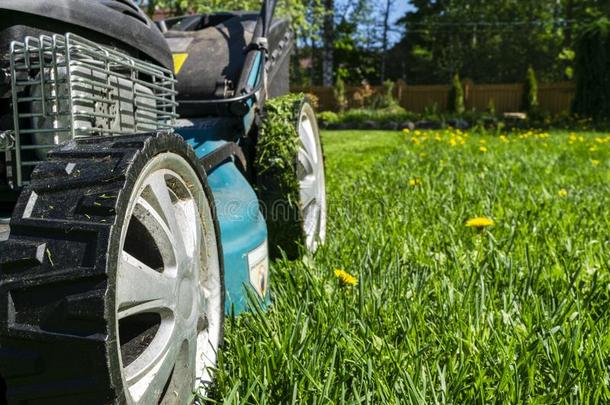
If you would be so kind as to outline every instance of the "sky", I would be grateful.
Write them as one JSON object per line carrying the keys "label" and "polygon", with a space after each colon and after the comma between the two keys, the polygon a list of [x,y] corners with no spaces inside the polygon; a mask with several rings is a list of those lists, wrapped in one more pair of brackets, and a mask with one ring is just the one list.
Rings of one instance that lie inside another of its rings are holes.
{"label": "sky", "polygon": [[398,19],[402,17],[408,10],[412,10],[414,8],[413,7],[408,0],[397,0],[392,14],[392,22],[394,22]]}
{"label": "sky", "polygon": [[[395,3],[390,20],[392,24],[395,24],[398,19],[402,18],[407,11],[415,9],[414,8],[409,0],[396,0]],[[394,32],[391,36],[392,45],[396,43],[400,40],[402,36],[402,32]],[[381,0],[373,0],[376,1],[383,1]]]}

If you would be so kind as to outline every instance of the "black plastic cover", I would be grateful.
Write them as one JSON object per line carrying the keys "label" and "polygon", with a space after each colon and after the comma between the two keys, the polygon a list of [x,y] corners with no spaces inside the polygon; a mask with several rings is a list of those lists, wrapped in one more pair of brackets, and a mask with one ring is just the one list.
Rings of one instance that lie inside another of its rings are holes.
{"label": "black plastic cover", "polygon": [[[232,96],[225,91],[237,83],[246,57],[246,48],[250,44],[256,24],[258,13],[239,12],[230,14],[224,13],[213,15],[202,15],[185,17],[179,20],[170,20],[169,30],[165,35],[173,53],[185,53],[189,55],[177,75],[178,82],[177,87],[179,100],[200,100],[221,99]],[[270,54],[274,51],[290,29],[288,20],[278,19],[271,24],[268,41]],[[181,116],[192,115],[180,110]]]}
{"label": "black plastic cover", "polygon": [[[23,40],[15,36],[25,33],[29,36],[31,31],[59,33],[72,32],[108,45],[124,49],[135,56],[155,62],[173,71],[172,57],[165,39],[155,24],[130,0],[0,0],[0,29],[3,33],[0,44],[3,50],[10,40]],[[100,35],[95,38],[90,37],[91,31]]]}

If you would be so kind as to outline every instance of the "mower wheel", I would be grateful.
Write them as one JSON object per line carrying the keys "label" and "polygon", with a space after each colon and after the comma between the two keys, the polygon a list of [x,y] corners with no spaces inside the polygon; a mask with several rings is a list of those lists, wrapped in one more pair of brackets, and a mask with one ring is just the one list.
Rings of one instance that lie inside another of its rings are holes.
{"label": "mower wheel", "polygon": [[307,251],[315,252],[320,244],[324,242],[326,234],[327,203],[326,198],[324,160],[320,136],[314,111],[306,96],[301,95],[288,95],[267,101],[261,130],[256,148],[255,171],[256,169],[259,195],[268,226],[270,252],[273,257],[279,257],[283,251],[288,258],[294,259],[299,256],[299,247],[303,246]]}
{"label": "mower wheel", "polygon": [[78,403],[181,404],[193,402],[193,393],[209,384],[223,332],[224,300],[222,257],[211,193],[192,150],[181,137],[166,133],[70,141],[51,152],[48,160],[35,168],[30,187],[22,193],[12,219],[9,240],[0,243],[0,371],[6,382],[9,403]]}

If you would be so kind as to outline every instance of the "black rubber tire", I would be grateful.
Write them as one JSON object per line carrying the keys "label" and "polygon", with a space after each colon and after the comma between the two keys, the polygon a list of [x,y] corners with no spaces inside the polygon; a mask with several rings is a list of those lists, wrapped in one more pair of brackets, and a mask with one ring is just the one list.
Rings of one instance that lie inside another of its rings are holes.
{"label": "black rubber tire", "polygon": [[48,160],[36,167],[29,187],[21,195],[12,216],[10,238],[0,244],[0,374],[6,379],[8,403],[82,404],[125,403],[125,399],[119,367],[114,304],[117,247],[125,211],[132,188],[146,162],[159,153],[172,152],[179,155],[192,165],[202,184],[212,211],[219,251],[221,283],[223,287],[223,266],[218,224],[205,174],[198,164],[193,151],[180,136],[162,132],[153,134],[95,138],[70,142],[51,151]]}
{"label": "black rubber tire", "polygon": [[[255,156],[255,169],[258,193],[261,204],[261,209],[265,216],[268,229],[269,249],[271,258],[278,258],[284,253],[286,257],[293,260],[299,258],[303,252],[302,247],[306,247],[306,237],[303,214],[299,196],[298,163],[298,151],[300,143],[298,128],[302,111],[307,107],[313,109],[306,95],[289,95],[270,100],[266,104],[262,127],[257,142]],[[316,133],[320,133],[314,116],[313,121]]]}

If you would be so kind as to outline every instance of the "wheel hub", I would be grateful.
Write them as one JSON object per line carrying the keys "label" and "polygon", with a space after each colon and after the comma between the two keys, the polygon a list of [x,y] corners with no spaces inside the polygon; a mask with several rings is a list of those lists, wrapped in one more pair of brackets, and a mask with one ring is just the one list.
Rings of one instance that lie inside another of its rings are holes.
{"label": "wheel hub", "polygon": [[184,320],[189,320],[191,316],[197,305],[196,305],[199,300],[199,297],[195,298],[198,294],[202,295],[204,293],[201,291],[196,291],[195,288],[196,284],[192,278],[184,278],[180,283],[178,290],[177,296],[178,304],[177,308],[178,312]]}

